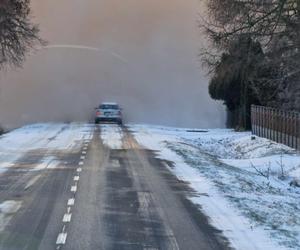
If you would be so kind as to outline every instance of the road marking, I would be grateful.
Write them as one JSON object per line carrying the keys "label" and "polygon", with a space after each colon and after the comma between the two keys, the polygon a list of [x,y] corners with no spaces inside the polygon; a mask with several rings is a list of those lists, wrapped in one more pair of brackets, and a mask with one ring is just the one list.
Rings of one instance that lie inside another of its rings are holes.
{"label": "road marking", "polygon": [[81,172],[82,170],[82,168],[77,168],[77,172]]}
{"label": "road marking", "polygon": [[71,220],[72,214],[70,213],[66,213],[68,214],[64,214],[63,221],[64,222],[70,222]]}
{"label": "road marking", "polygon": [[74,181],[79,181],[79,178],[81,177],[77,176],[74,176]]}
{"label": "road marking", "polygon": [[71,208],[72,207],[68,207],[67,210],[67,214],[70,214]]}
{"label": "road marking", "polygon": [[85,156],[80,156],[80,159],[84,160],[85,158]]}
{"label": "road marking", "polygon": [[83,146],[83,150],[87,150],[87,149],[86,145],[84,148]]}
{"label": "road marking", "polygon": [[82,162],[81,160],[79,163],[80,166],[84,164],[83,160]]}
{"label": "road marking", "polygon": [[56,244],[65,244],[66,242],[67,237],[67,233],[60,233],[57,238]]}
{"label": "road marking", "polygon": [[88,153],[86,151],[82,151],[83,156],[84,155]]}
{"label": "road marking", "polygon": [[77,186],[75,185],[76,186],[71,186],[71,192],[74,192],[74,194],[77,190]]}
{"label": "road marking", "polygon": [[76,199],[73,198],[69,199],[67,205],[69,206],[73,206],[75,204],[75,200]]}

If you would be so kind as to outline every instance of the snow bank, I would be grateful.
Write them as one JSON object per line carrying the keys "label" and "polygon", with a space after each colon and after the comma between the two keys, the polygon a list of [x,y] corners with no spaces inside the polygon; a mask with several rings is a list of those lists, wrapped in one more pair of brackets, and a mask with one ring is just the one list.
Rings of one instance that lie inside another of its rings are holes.
{"label": "snow bank", "polygon": [[191,138],[182,134],[181,138],[188,144],[195,146],[208,154],[215,156],[223,162],[229,165],[249,171],[258,173],[260,172],[264,173],[268,172],[272,175],[285,178],[290,181],[291,178],[300,178],[299,172],[300,164],[300,155],[293,149],[282,144],[277,143],[267,139],[253,136],[248,132],[236,132],[232,130],[209,130],[209,132],[195,138]]}

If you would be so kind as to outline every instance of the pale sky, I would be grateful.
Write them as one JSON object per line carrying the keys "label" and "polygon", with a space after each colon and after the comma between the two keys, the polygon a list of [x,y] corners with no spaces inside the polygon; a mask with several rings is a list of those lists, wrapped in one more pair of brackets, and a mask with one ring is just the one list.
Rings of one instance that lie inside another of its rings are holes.
{"label": "pale sky", "polygon": [[0,73],[1,86],[0,99],[0,123],[10,127],[33,122],[60,121],[80,121],[91,119],[93,110],[101,101],[116,101],[121,104],[127,122],[147,123],[189,127],[224,127],[224,111],[222,105],[210,99],[207,89],[208,79],[198,57],[203,39],[197,27],[197,20],[201,7],[198,0],[84,0],[32,0],[34,21],[40,24],[42,38],[48,40],[50,47],[36,52],[28,58],[22,69]]}

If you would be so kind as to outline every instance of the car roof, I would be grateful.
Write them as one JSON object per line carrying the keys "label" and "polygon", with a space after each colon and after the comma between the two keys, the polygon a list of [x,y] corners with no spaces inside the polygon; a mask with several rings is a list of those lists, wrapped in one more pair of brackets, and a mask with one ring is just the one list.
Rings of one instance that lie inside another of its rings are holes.
{"label": "car roof", "polygon": [[113,102],[102,102],[101,105],[119,105],[117,103]]}

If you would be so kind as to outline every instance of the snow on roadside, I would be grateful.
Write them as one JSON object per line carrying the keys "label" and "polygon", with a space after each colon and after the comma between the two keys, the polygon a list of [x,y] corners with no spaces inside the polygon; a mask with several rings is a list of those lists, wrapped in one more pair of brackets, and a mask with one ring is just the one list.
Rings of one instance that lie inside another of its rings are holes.
{"label": "snow on roadside", "polygon": [[[174,162],[175,167],[171,169],[179,178],[190,183],[191,187],[201,194],[205,194],[191,200],[202,207],[203,211],[211,218],[212,224],[223,231],[225,236],[229,239],[233,247],[237,249],[300,249],[300,189],[289,187],[289,182],[278,178],[279,170],[277,162],[283,162],[287,176],[297,175],[299,171],[300,156],[296,154],[294,150],[262,138],[251,139],[250,133],[237,133],[231,130],[210,130],[206,133],[189,133],[184,129],[138,125],[130,127],[139,143],[147,148],[160,151],[158,157]],[[262,176],[251,166],[250,161],[258,167],[261,171],[265,171],[264,164],[274,166],[268,179]]]}
{"label": "snow on roadside", "polygon": [[217,156],[219,160],[226,164],[240,168],[248,171],[265,174],[269,174],[273,176],[284,178],[290,182],[291,178],[300,180],[300,155],[294,149],[267,139],[255,136],[251,136],[250,133],[241,133],[230,130],[224,130],[223,133],[216,133],[212,130],[211,132],[193,139],[184,138],[184,141],[201,149],[202,151],[214,156]]}
{"label": "snow on roadside", "polygon": [[253,140],[250,132],[236,132],[230,129],[215,129],[207,131],[209,133],[197,134],[193,137],[187,135],[183,135],[182,138],[189,143],[198,147],[202,150],[206,152],[211,154],[216,155],[220,158],[233,159],[237,159],[254,158],[284,153],[292,153],[295,151],[288,147],[281,144],[276,143],[264,138],[257,137]]}
{"label": "snow on roadside", "polygon": [[119,125],[111,124],[102,124],[100,125],[101,131],[100,136],[102,140],[104,145],[105,145],[111,149],[122,149],[123,141],[122,143],[123,135],[122,129]]}
{"label": "snow on roadside", "polygon": [[5,156],[7,155],[3,154],[0,153],[0,159],[2,159],[0,163],[0,174],[6,171],[7,171],[8,168],[14,165],[14,159],[5,159]]}
{"label": "snow on roadside", "polygon": [[221,161],[229,165],[249,171],[257,173],[257,171],[261,171],[266,174],[269,170],[270,175],[281,177],[292,177],[292,176],[296,177],[295,173],[300,170],[300,157],[297,155],[271,155],[273,156],[260,157],[256,158],[238,159],[221,159]]}

